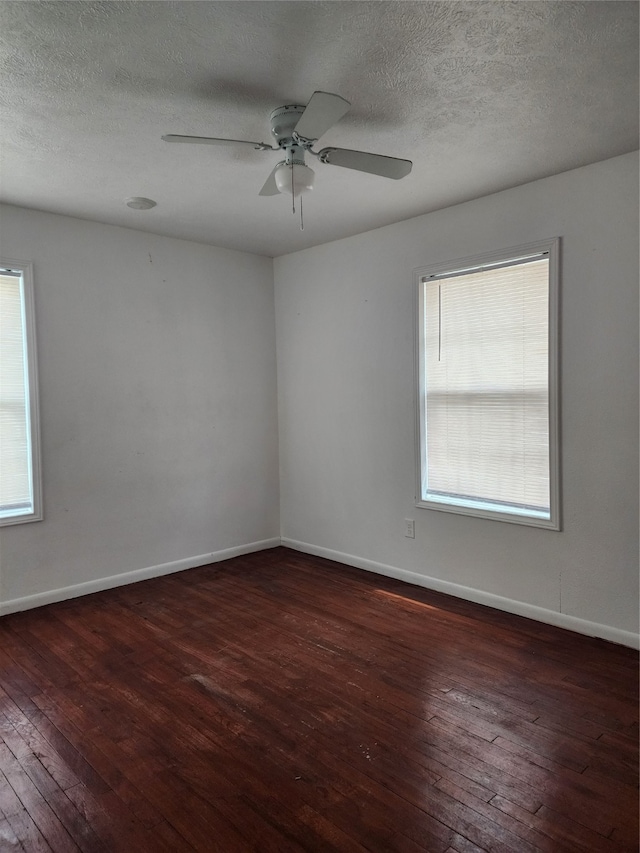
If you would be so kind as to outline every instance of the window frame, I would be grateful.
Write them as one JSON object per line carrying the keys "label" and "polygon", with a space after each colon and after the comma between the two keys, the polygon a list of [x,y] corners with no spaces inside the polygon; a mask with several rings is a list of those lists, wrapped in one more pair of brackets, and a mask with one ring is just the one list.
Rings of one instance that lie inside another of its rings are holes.
{"label": "window frame", "polygon": [[[415,294],[414,352],[415,356],[415,464],[416,476],[415,507],[559,531],[561,527],[560,448],[560,338],[560,237],[543,240],[421,267],[414,269]],[[549,263],[548,310],[548,386],[549,424],[549,486],[550,508],[549,518],[478,506],[471,506],[424,498],[427,466],[426,441],[425,374],[424,287],[425,279],[503,265],[544,253],[548,254]]]}
{"label": "window frame", "polygon": [[28,387],[28,408],[27,415],[29,439],[29,461],[32,495],[32,512],[17,512],[12,515],[0,516],[0,527],[43,520],[42,481],[39,397],[38,372],[33,267],[31,262],[0,257],[0,272],[20,273],[21,280],[23,325],[26,372]]}

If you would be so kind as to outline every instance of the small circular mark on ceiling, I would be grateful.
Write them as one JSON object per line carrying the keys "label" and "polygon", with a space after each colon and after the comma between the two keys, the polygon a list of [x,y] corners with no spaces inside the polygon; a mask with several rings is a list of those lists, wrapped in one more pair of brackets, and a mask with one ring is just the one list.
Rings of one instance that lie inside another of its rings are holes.
{"label": "small circular mark on ceiling", "polygon": [[147,210],[153,208],[158,204],[154,200],[142,197],[132,197],[126,200],[126,205],[130,208],[137,210]]}

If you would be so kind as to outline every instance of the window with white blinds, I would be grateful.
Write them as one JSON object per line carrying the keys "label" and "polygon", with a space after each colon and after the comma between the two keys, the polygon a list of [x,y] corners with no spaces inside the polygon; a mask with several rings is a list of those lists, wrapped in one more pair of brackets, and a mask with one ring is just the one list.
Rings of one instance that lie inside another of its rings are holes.
{"label": "window with white blinds", "polygon": [[38,410],[32,274],[30,264],[0,261],[0,524],[4,525],[41,519]]}
{"label": "window with white blinds", "polygon": [[420,463],[418,505],[431,508],[559,529],[557,413],[557,240],[418,272],[419,450]]}

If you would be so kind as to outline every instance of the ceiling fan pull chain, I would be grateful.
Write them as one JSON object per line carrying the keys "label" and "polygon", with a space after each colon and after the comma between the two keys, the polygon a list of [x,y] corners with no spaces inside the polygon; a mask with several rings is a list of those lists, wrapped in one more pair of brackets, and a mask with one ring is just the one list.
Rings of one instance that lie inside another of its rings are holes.
{"label": "ceiling fan pull chain", "polygon": [[303,199],[301,194],[300,199],[300,230],[304,232],[303,211]]}
{"label": "ceiling fan pull chain", "polygon": [[290,165],[291,173],[291,182],[292,204],[292,214],[296,215],[295,214],[295,196],[294,177],[293,160]]}

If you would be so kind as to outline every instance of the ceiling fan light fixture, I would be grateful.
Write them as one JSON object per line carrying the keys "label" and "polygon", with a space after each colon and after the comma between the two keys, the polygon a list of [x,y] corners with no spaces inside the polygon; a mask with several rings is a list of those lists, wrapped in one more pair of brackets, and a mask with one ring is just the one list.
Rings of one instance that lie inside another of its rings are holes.
{"label": "ceiling fan light fixture", "polygon": [[276,169],[274,175],[277,188],[280,193],[288,193],[296,197],[303,193],[313,189],[315,173],[311,168],[301,163],[289,163],[283,162]]}

